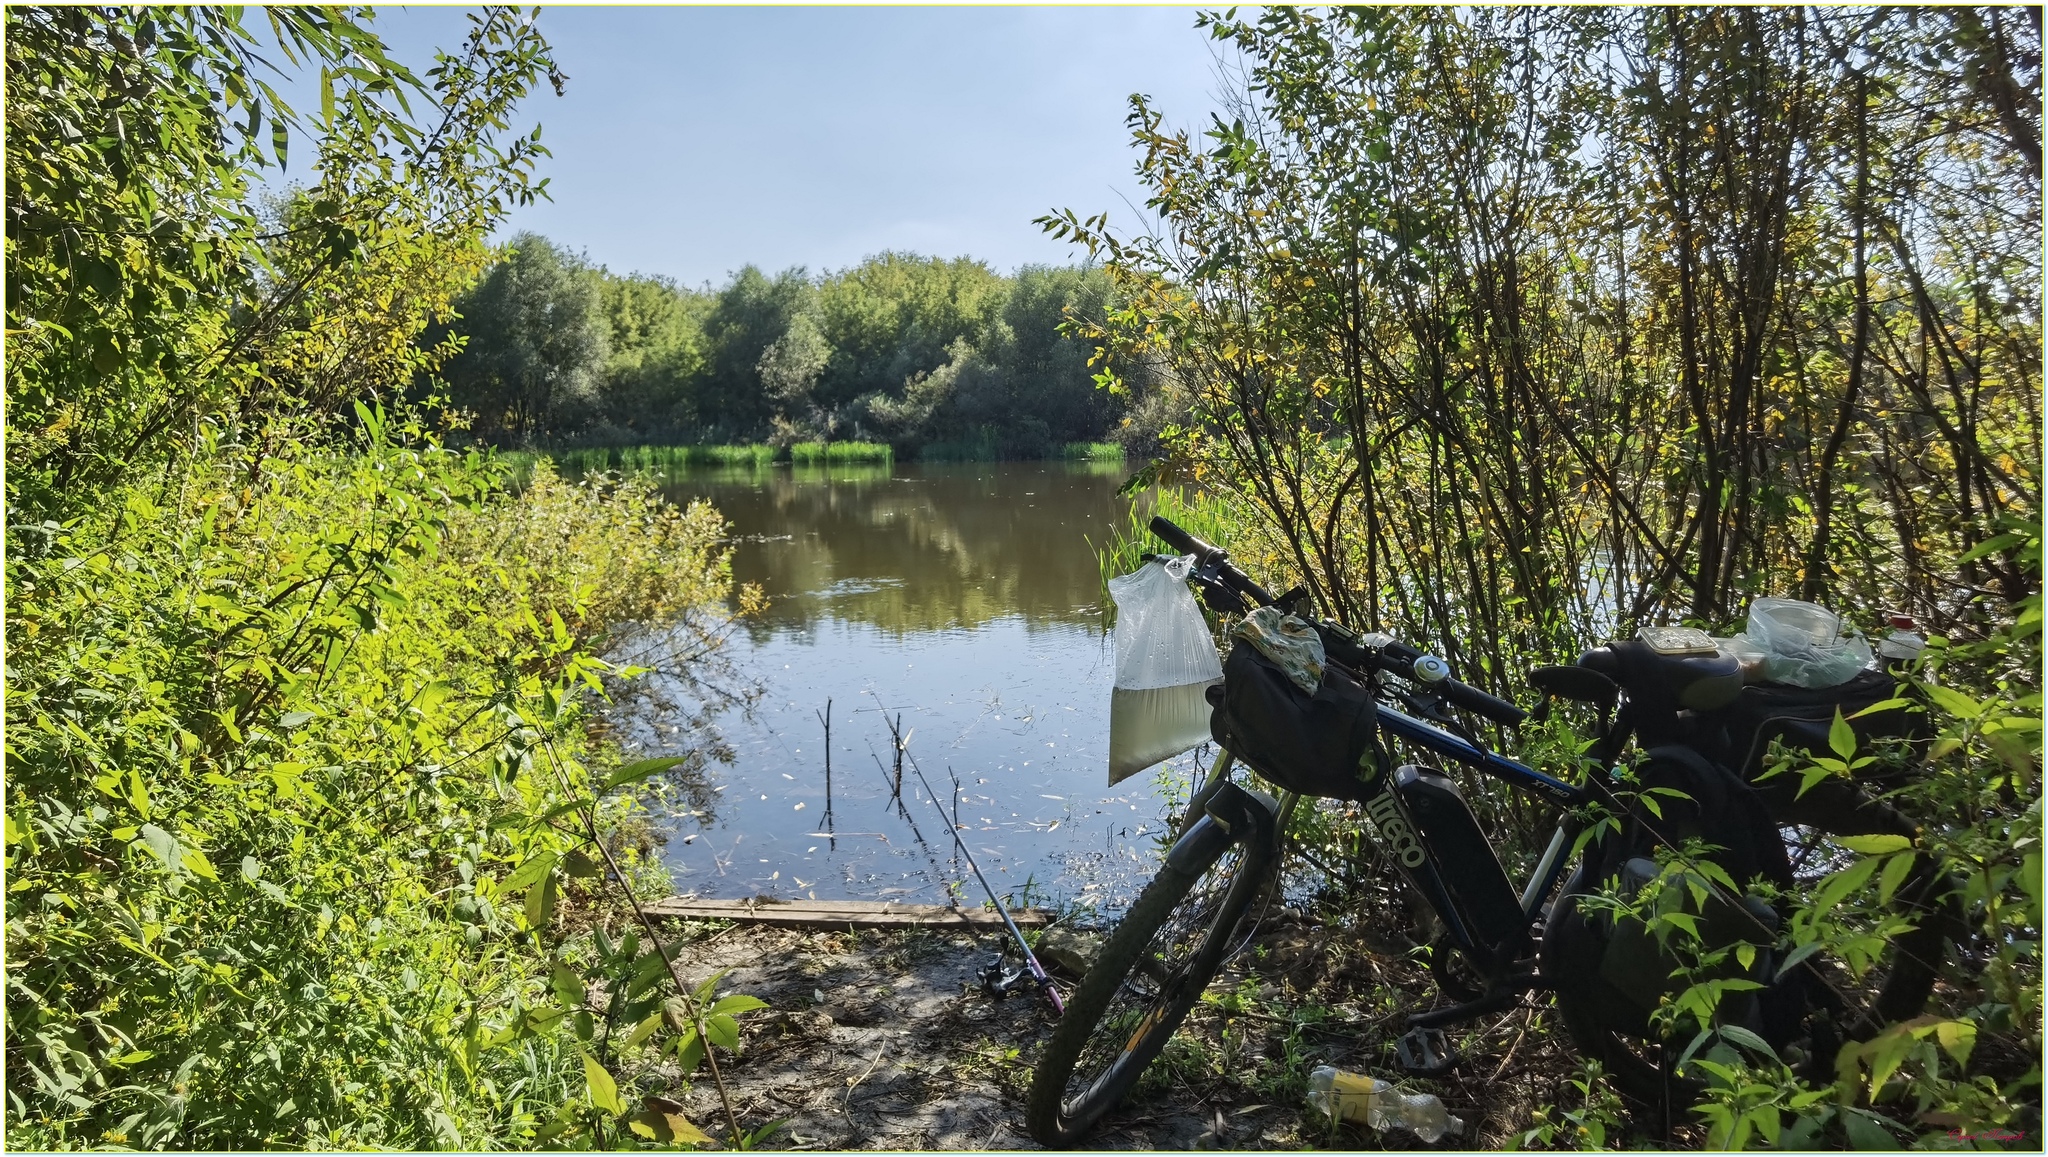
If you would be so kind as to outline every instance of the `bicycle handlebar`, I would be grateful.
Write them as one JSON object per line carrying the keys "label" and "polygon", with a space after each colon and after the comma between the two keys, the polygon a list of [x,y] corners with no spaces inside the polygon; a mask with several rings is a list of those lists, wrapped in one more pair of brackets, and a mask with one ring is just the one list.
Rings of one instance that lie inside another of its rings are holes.
{"label": "bicycle handlebar", "polygon": [[1162,516],[1155,516],[1148,525],[1152,533],[1180,553],[1194,555],[1196,569],[1214,569],[1217,579],[1237,594],[1259,606],[1273,605],[1276,601],[1273,595],[1228,561],[1228,552],[1194,536]]}
{"label": "bicycle handlebar", "polygon": [[[1444,699],[1503,725],[1520,724],[1528,713],[1516,705],[1451,677],[1443,661],[1381,633],[1362,637],[1335,623],[1318,623],[1317,628],[1324,641],[1326,652],[1347,665],[1378,670],[1422,683],[1442,695]],[[1260,606],[1275,605],[1276,598],[1228,561],[1228,552],[1193,535],[1160,515],[1149,522],[1151,532],[1178,552],[1194,556],[1196,569],[1213,575],[1215,580],[1236,594]]]}

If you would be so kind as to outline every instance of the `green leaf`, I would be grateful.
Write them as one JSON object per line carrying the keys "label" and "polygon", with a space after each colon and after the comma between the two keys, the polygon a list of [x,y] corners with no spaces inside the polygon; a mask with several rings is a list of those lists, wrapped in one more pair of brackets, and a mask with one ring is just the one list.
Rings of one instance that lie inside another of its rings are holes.
{"label": "green leaf", "polygon": [[1885,855],[1911,848],[1911,838],[1896,834],[1875,834],[1837,837],[1837,842],[1848,849],[1864,855]]}
{"label": "green leaf", "polygon": [[[550,922],[558,893],[557,877],[550,875],[538,886],[529,890],[526,908],[530,926],[537,929],[544,927]],[[537,907],[535,902],[537,896]]]}
{"label": "green leaf", "polygon": [[1777,1059],[1778,1055],[1771,1045],[1752,1030],[1736,1025],[1722,1025],[1717,1030],[1722,1039],[1754,1052]]}
{"label": "green leaf", "polygon": [[536,883],[551,870],[557,861],[556,853],[550,851],[529,857],[499,886],[505,894],[515,893]]}
{"label": "green leaf", "polygon": [[1899,1142],[1883,1123],[1883,1118],[1866,1110],[1850,1107],[1844,1110],[1842,1118],[1847,1138],[1851,1147],[1857,1150],[1896,1150]]}
{"label": "green leaf", "polygon": [[582,1056],[590,1103],[595,1107],[614,1116],[624,1115],[625,1107],[620,1098],[616,1083],[610,1073],[589,1054],[585,1052]]}
{"label": "green leaf", "polygon": [[705,1035],[710,1042],[728,1050],[737,1049],[739,1042],[739,1031],[737,1023],[732,1016],[725,1014],[714,1014],[707,1017],[705,1025]]}
{"label": "green leaf", "polygon": [[1975,719],[1984,712],[1985,705],[1958,691],[1940,684],[1927,683],[1921,685],[1936,707],[1956,718],[1966,720]]}
{"label": "green leaf", "polygon": [[180,865],[180,848],[177,839],[163,829],[153,824],[143,824],[140,829],[140,841],[162,864],[165,868],[174,869]]}
{"label": "green leaf", "polygon": [[2024,535],[2009,532],[1996,535],[1972,548],[1957,559],[1958,564],[1970,562],[2021,544],[2027,540]]}
{"label": "green leaf", "polygon": [[718,985],[728,973],[725,969],[712,975],[699,985],[694,994],[696,1000],[700,1005],[711,1001]]}
{"label": "green leaf", "polygon": [[598,794],[626,784],[640,781],[686,762],[686,757],[656,757],[637,761],[620,768],[605,780],[599,789]]}
{"label": "green leaf", "polygon": [[1959,1069],[1966,1066],[1977,1038],[1977,1025],[1969,1020],[1945,1020],[1935,1026],[1935,1035],[1940,1046],[1950,1057]]}
{"label": "green leaf", "polygon": [[677,1062],[682,1073],[686,1076],[694,1072],[703,1061],[705,1049],[704,1042],[695,1029],[690,1029],[677,1038],[676,1050]]}
{"label": "green leaf", "polygon": [[189,870],[207,880],[218,881],[218,876],[213,866],[204,854],[196,847],[188,847],[183,850],[181,858],[182,865]]}
{"label": "green leaf", "polygon": [[1821,949],[1822,945],[1817,941],[1801,945],[1788,954],[1778,970],[1776,979],[1781,979]]}
{"label": "green leaf", "polygon": [[583,1005],[587,999],[587,988],[583,980],[563,961],[558,958],[553,962],[550,978],[551,986],[557,997],[565,1006],[572,1007]]}
{"label": "green leaf", "polygon": [[1824,914],[1868,880],[1881,862],[1875,858],[1865,858],[1852,865],[1825,878],[1810,902],[1810,908],[1817,914]]}
{"label": "green leaf", "polygon": [[766,1002],[754,996],[743,994],[734,994],[721,999],[709,1010],[713,1014],[738,1014],[768,1007]]}
{"label": "green leaf", "polygon": [[1838,707],[1830,727],[1828,742],[1830,749],[1845,762],[1855,755],[1857,747],[1856,736],[1844,718]]}
{"label": "green leaf", "polygon": [[562,861],[563,872],[573,878],[586,879],[599,875],[604,868],[599,861],[585,853],[580,847],[570,851]]}
{"label": "green leaf", "polygon": [[543,825],[567,813],[592,805],[596,802],[592,796],[580,796],[558,805],[531,821],[527,826],[536,827]]}
{"label": "green leaf", "polygon": [[660,1011],[648,1016],[638,1023],[622,1044],[621,1049],[629,1050],[642,1044],[654,1034],[663,1025],[664,1017]]}
{"label": "green leaf", "polygon": [[1889,904],[1911,870],[1916,858],[1913,854],[1901,853],[1891,856],[1885,863],[1880,875],[1879,904]]}

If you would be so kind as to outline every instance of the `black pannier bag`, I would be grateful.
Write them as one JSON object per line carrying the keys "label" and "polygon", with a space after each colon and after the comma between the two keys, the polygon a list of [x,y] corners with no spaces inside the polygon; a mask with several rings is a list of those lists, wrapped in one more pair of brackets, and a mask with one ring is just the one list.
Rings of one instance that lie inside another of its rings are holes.
{"label": "black pannier bag", "polygon": [[[1872,754],[1872,743],[1886,739],[1908,739],[1912,758],[1905,764],[1881,760],[1855,772],[1855,778],[1879,790],[1894,788],[1912,773],[1928,733],[1927,714],[1913,706],[1894,706],[1855,720],[1848,717],[1889,698],[1901,698],[1896,678],[1887,672],[1864,672],[1842,684],[1812,688],[1774,684],[1750,684],[1732,703],[1713,714],[1725,730],[1721,761],[1752,783],[1768,770],[1773,738],[1809,756],[1832,756],[1826,739],[1838,711],[1854,733],[1859,755]],[[1780,779],[1798,791],[1798,776],[1794,774],[1761,781],[1767,795],[1778,795]]]}
{"label": "black pannier bag", "polygon": [[1639,1037],[1650,1033],[1650,1016],[1661,996],[1682,986],[1671,976],[1682,960],[1666,951],[1640,921],[1620,920],[1606,912],[1580,908],[1579,897],[1605,887],[1630,900],[1658,873],[1655,850],[1699,840],[1716,849],[1704,855],[1745,889],[1736,896],[1714,887],[1704,905],[1692,903],[1684,886],[1672,897],[1697,916],[1702,948],[1710,950],[1745,941],[1762,949],[1747,970],[1730,957],[1717,975],[1725,979],[1743,976],[1769,986],[1767,991],[1731,993],[1722,1000],[1721,1015],[1774,1039],[1780,1037],[1795,993],[1776,989],[1769,950],[1778,928],[1778,915],[1746,886],[1759,878],[1780,889],[1792,886],[1792,872],[1776,826],[1758,792],[1721,766],[1682,746],[1651,748],[1637,769],[1636,791],[1619,831],[1606,830],[1593,839],[1548,916],[1542,942],[1542,969],[1569,1007],[1567,1020]]}
{"label": "black pannier bag", "polygon": [[1273,784],[1304,795],[1359,801],[1377,793],[1386,759],[1377,742],[1377,718],[1371,693],[1363,683],[1333,665],[1326,665],[1315,695],[1304,694],[1285,672],[1247,641],[1235,641],[1224,665],[1224,680],[1219,694],[1212,688],[1211,732],[1215,740]]}

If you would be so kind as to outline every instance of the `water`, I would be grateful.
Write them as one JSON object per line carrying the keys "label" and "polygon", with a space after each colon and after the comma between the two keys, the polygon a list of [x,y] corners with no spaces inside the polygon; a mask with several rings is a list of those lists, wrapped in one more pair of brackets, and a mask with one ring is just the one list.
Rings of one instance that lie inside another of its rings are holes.
{"label": "water", "polygon": [[[734,757],[664,820],[666,861],[679,892],[706,897],[856,898],[943,902],[949,885],[977,904],[982,894],[945,833],[956,812],[965,842],[996,890],[1017,902],[1072,900],[1111,909],[1126,901],[1155,870],[1169,802],[1157,769],[1106,788],[1113,651],[1103,629],[1094,549],[1128,519],[1127,503],[1115,495],[1123,470],[1063,464],[1009,463],[693,473],[670,484],[673,498],[708,497],[735,526],[734,577],[764,587],[773,605],[732,639],[732,655],[762,691],[750,712],[730,711],[716,722]],[[945,818],[907,763],[902,791],[908,819],[892,804],[893,748],[885,716],[900,723]],[[1196,757],[1188,754],[1165,765],[1183,798]],[[827,798],[822,710],[832,703],[831,796]]]}

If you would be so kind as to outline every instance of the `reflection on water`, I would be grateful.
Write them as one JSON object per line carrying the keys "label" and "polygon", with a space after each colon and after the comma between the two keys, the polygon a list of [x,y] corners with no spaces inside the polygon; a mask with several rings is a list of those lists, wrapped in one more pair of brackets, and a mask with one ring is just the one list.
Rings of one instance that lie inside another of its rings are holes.
{"label": "reflection on water", "polygon": [[739,538],[733,564],[737,581],[758,583],[777,601],[774,611],[754,625],[757,640],[779,628],[812,626],[824,619],[858,620],[896,633],[973,627],[1016,614],[1033,623],[1095,623],[1100,577],[1087,540],[1099,541],[1125,518],[1126,503],[1114,495],[1122,470],[1037,463],[775,469],[696,476],[671,485],[676,497],[708,497],[734,525]]}
{"label": "reflection on water", "polygon": [[[1098,570],[1092,548],[1127,520],[1127,504],[1114,495],[1122,470],[1036,463],[706,472],[671,482],[672,497],[711,499],[734,526],[734,576],[768,592],[772,607],[735,639],[735,658],[764,688],[752,712],[720,721],[734,761],[712,771],[719,803],[706,814],[677,816],[666,856],[679,890],[709,896],[941,899],[965,874],[970,901],[975,887],[945,833],[956,814],[962,835],[999,892],[1112,904],[1152,874],[1164,811],[1156,772],[1107,788],[1111,652],[1101,628]],[[904,773],[908,819],[892,801],[894,759],[884,712],[901,715],[910,751],[941,805],[936,811],[912,769]],[[828,799],[821,713],[832,702],[831,786]],[[1169,762],[1170,776],[1185,785],[1194,756]]]}

